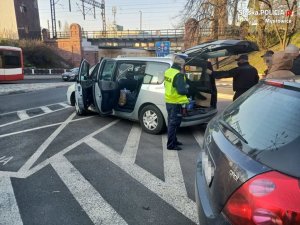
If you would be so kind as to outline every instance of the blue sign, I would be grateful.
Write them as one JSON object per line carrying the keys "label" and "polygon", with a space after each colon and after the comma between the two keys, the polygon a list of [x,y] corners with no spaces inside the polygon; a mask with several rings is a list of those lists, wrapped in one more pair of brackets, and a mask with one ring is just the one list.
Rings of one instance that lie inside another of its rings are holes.
{"label": "blue sign", "polygon": [[163,57],[169,54],[170,52],[170,41],[162,41],[160,42],[156,42],[155,44],[156,56],[159,57]]}

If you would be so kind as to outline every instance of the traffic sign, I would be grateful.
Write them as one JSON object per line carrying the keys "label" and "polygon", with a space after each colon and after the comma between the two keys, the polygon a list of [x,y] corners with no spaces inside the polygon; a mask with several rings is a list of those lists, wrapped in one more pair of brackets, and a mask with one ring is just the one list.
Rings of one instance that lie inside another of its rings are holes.
{"label": "traffic sign", "polygon": [[156,56],[159,57],[163,57],[169,54],[170,52],[170,41],[159,41],[161,42],[156,42],[155,44]]}

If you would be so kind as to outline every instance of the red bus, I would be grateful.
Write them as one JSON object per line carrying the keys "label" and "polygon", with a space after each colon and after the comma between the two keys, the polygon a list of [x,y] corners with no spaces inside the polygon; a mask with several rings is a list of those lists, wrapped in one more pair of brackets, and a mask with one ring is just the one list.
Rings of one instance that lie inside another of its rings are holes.
{"label": "red bus", "polygon": [[21,48],[6,46],[0,46],[0,81],[6,81],[23,80],[24,78],[24,74],[23,57],[22,50]]}

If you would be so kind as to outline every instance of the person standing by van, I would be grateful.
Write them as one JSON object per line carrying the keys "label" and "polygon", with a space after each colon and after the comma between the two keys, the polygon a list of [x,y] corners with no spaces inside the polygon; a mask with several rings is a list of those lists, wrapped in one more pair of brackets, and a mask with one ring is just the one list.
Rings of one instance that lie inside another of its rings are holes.
{"label": "person standing by van", "polygon": [[233,90],[235,93],[233,99],[234,100],[235,100],[241,95],[248,90],[253,86],[257,84],[259,80],[258,72],[256,68],[250,65],[248,61],[248,55],[244,54],[239,56],[240,57],[236,59],[238,67],[232,69],[227,71],[216,71],[212,72],[212,76],[217,79],[225,78],[229,78],[232,77],[233,79]]}
{"label": "person standing by van", "polygon": [[173,60],[173,64],[170,68],[166,70],[164,75],[165,81],[164,79],[165,91],[165,98],[166,106],[168,114],[168,133],[167,150],[176,150],[178,151],[183,149],[178,146],[183,144],[178,141],[176,136],[177,130],[180,126],[182,118],[182,105],[190,103],[187,97],[188,91],[188,86],[186,82],[186,76],[181,72],[184,68],[185,62],[188,56],[185,54],[181,54],[175,53]]}

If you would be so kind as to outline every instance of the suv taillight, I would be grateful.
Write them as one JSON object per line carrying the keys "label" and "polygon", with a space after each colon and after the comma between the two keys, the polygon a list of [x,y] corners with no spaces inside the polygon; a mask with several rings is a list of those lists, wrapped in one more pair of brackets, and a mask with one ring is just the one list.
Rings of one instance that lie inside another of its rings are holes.
{"label": "suv taillight", "polygon": [[236,191],[230,198],[226,204],[224,211],[225,214],[233,225],[300,225],[300,181],[298,179],[281,174],[279,172],[271,171],[257,176],[249,180]]}

